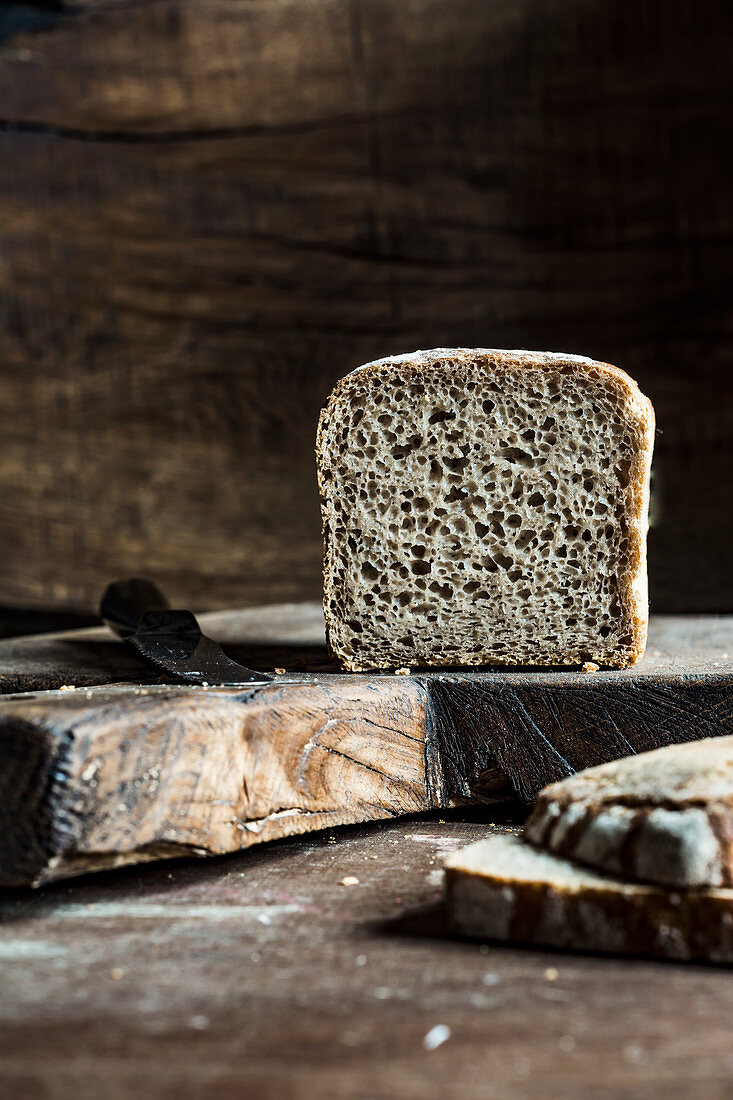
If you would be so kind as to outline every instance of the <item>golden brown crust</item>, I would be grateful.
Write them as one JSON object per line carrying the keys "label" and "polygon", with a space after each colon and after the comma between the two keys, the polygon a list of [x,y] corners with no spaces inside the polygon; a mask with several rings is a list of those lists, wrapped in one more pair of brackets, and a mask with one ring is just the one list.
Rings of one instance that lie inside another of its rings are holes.
{"label": "golden brown crust", "polygon": [[[347,670],[357,672],[378,668],[391,668],[394,664],[365,662],[354,655],[340,651],[335,637],[334,620],[329,604],[335,550],[327,514],[326,455],[327,434],[334,414],[351,389],[361,387],[366,379],[383,377],[391,367],[403,374],[420,374],[428,367],[439,366],[442,362],[475,363],[478,359],[487,367],[501,365],[519,369],[526,364],[559,375],[569,370],[582,373],[624,400],[625,412],[636,439],[633,463],[629,473],[628,579],[619,592],[627,643],[607,665],[620,668],[632,667],[642,657],[646,644],[648,617],[648,600],[646,566],[646,535],[649,500],[649,479],[654,436],[655,419],[652,404],[629,375],[613,365],[571,355],[490,349],[435,349],[404,356],[390,357],[367,364],[346,375],[337,383],[320,415],[316,443],[319,494],[322,508],[324,548],[324,613],[329,653]],[[511,662],[512,666],[537,664],[536,658],[517,656]],[[485,657],[468,655],[463,664],[480,666],[486,663]],[[578,665],[577,658],[565,659],[560,655],[552,664]],[[442,662],[437,658],[430,663],[436,667],[453,665],[456,659],[449,658]]]}

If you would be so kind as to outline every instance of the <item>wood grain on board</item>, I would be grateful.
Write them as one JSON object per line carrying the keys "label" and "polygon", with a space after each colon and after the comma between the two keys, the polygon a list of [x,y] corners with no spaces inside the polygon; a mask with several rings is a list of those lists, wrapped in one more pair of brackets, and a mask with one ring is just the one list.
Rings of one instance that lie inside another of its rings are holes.
{"label": "wood grain on board", "polygon": [[733,611],[733,515],[720,496],[733,475],[733,330],[728,291],[733,275],[729,123],[733,6],[718,0],[567,1],[405,0],[145,0],[133,3],[61,0],[53,4],[4,4],[0,13],[0,381],[0,525],[3,547],[0,604],[89,611],[111,577],[150,572],[181,606],[218,607],[318,596],[321,548],[312,451],[318,409],[338,376],[376,355],[438,345],[536,347],[587,354],[627,368],[654,401],[659,425],[650,547],[652,599],[657,611]]}
{"label": "wood grain on board", "polygon": [[0,683],[16,692],[0,700],[0,884],[40,883],[73,874],[176,855],[225,853],[284,836],[347,823],[399,816],[463,803],[530,802],[545,784],[587,766],[666,744],[733,732],[733,617],[653,618],[647,655],[635,669],[586,673],[575,670],[414,671],[412,675],[339,673],[327,661],[320,606],[303,604],[202,616],[204,628],[245,664],[277,673],[275,683],[239,689],[158,685],[142,660],[102,629],[0,643]]}

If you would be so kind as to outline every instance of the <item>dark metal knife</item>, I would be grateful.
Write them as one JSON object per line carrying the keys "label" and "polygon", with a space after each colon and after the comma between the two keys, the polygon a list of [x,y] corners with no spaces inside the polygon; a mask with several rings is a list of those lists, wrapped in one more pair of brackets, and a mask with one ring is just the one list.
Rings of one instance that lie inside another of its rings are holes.
{"label": "dark metal knife", "polygon": [[245,667],[227,657],[218,643],[203,634],[195,616],[188,610],[172,610],[163,594],[152,582],[142,579],[129,579],[112,583],[106,589],[101,600],[100,617],[119,637],[132,645],[141,656],[176,679],[186,683],[230,686],[270,682],[274,677]]}

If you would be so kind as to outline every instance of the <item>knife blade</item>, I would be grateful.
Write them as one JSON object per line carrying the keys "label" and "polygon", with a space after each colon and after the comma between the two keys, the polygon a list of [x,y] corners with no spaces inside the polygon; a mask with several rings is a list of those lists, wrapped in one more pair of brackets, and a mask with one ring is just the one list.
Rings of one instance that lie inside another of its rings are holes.
{"label": "knife blade", "polygon": [[132,646],[144,659],[181,682],[222,686],[236,686],[242,684],[264,684],[273,680],[272,676],[245,667],[226,656],[220,645],[203,633],[195,616],[191,611],[172,609],[162,592],[150,581],[140,578],[132,578],[114,582],[107,586],[101,600],[100,617],[117,636]]}

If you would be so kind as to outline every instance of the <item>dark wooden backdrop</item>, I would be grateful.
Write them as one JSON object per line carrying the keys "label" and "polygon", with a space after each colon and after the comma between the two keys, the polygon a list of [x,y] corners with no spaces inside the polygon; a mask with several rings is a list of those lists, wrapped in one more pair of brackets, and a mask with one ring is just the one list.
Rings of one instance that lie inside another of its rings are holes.
{"label": "dark wooden backdrop", "polygon": [[338,375],[379,354],[435,345],[523,346],[586,353],[629,369],[656,404],[660,429],[650,579],[656,610],[733,610],[733,490],[731,102],[733,7],[728,0],[400,0],[62,0],[0,8],[0,604],[89,610],[111,576],[144,571],[196,608],[302,598],[319,592],[320,538],[312,450],[318,408]]}

